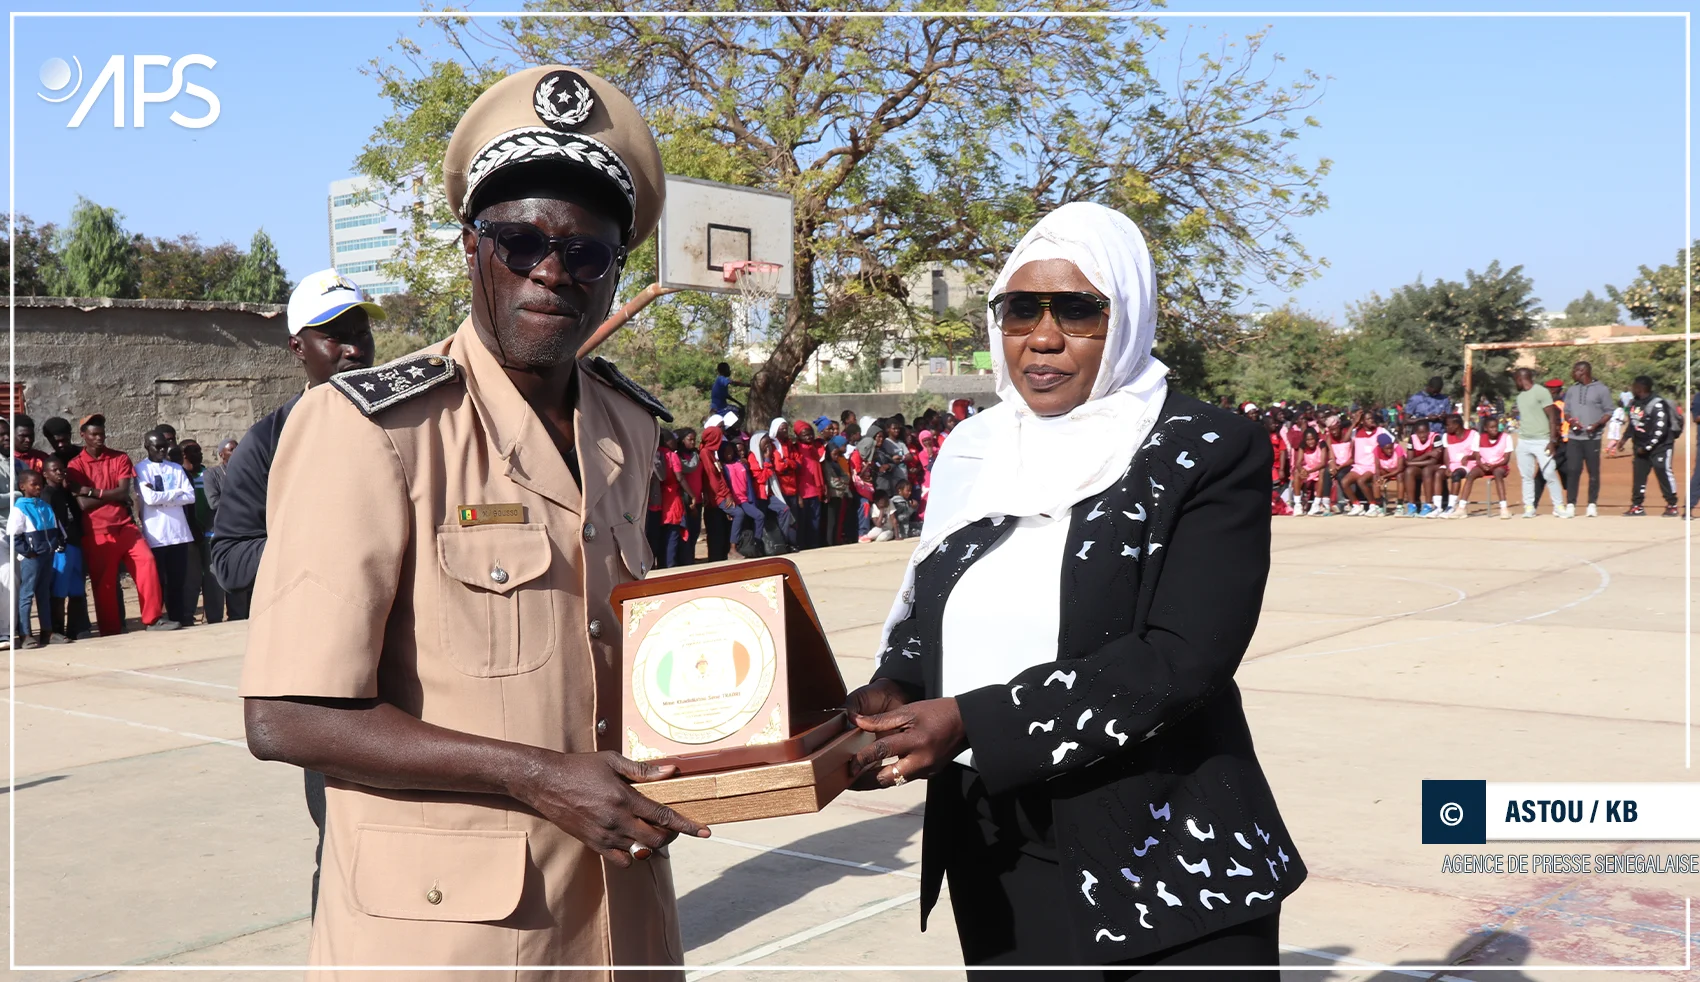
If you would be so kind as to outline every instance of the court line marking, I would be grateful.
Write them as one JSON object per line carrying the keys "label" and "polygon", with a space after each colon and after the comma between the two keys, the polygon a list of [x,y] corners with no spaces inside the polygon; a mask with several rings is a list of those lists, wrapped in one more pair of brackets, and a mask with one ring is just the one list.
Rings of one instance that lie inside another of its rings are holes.
{"label": "court line marking", "polygon": [[14,699],[7,699],[11,705],[60,713],[76,717],[115,723],[131,727],[180,736],[200,741],[221,744],[244,750],[249,750],[245,742],[186,731],[110,716],[21,701]]}
{"label": "court line marking", "polygon": [[[234,685],[205,681],[128,669],[110,668],[83,663],[67,662],[69,666],[88,669],[105,674],[115,673],[131,675],[146,678],[201,686],[232,691],[236,691],[238,687]],[[78,676],[61,680],[62,681],[75,681],[92,677],[90,676]]]}
{"label": "court line marking", "polygon": [[[806,942],[919,899],[920,891],[905,894],[869,904],[848,914],[754,948],[734,957],[717,963],[715,967],[693,972],[686,976],[687,982],[694,982],[749,963]],[[959,966],[939,966],[940,970],[960,970]],[[777,970],[772,967],[763,967],[763,970]]]}
{"label": "court line marking", "polygon": [[[1582,597],[1549,609],[1520,617],[1464,629],[1426,636],[1316,651],[1277,653],[1244,659],[1248,662],[1274,662],[1419,644],[1489,631],[1550,616],[1591,601],[1609,589],[1611,582],[1610,572],[1598,562],[1570,554],[1581,564],[1592,568],[1599,579],[1594,589]],[[1573,566],[1558,572],[1566,572],[1579,567]],[[1396,618],[1389,617],[1383,624]]]}
{"label": "court line marking", "polygon": [[822,855],[729,838],[719,835],[713,835],[706,841],[762,853],[770,853],[865,871],[919,880],[921,875],[916,872],[882,866],[870,862],[862,863]]}

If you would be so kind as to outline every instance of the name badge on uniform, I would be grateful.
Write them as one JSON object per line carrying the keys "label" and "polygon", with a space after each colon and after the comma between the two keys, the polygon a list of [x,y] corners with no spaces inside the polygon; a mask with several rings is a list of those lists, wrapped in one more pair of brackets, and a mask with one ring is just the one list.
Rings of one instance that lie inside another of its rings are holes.
{"label": "name badge on uniform", "polygon": [[524,505],[517,503],[500,503],[496,504],[462,505],[457,510],[459,527],[465,527],[492,524],[519,524],[524,522]]}

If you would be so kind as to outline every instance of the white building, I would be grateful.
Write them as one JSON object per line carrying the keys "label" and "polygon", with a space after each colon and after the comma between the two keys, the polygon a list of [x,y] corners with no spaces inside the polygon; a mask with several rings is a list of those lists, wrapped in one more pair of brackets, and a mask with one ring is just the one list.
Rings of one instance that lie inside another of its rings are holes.
{"label": "white building", "polygon": [[400,230],[405,214],[391,210],[382,194],[372,195],[369,178],[352,177],[330,182],[327,206],[329,243],[332,263],[338,271],[358,285],[370,296],[404,292],[405,284],[385,276],[382,266],[396,257]]}

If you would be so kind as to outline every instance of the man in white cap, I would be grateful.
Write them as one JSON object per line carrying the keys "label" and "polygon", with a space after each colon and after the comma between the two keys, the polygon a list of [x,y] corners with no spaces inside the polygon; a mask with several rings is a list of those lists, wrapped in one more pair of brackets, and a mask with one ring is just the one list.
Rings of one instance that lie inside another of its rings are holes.
{"label": "man in white cap", "polygon": [[[256,423],[239,442],[226,464],[211,546],[213,572],[226,592],[233,619],[245,619],[249,614],[250,594],[266,543],[267,487],[274,454],[286,421],[302,395],[298,394]],[[331,268],[307,275],[293,291],[287,309],[288,346],[308,377],[303,393],[339,373],[372,366],[375,343],[369,322],[385,317],[382,307],[368,299],[357,285]],[[324,777],[314,771],[304,772],[308,809],[320,832],[320,850],[323,842]],[[316,864],[312,895],[317,895],[318,873]]]}

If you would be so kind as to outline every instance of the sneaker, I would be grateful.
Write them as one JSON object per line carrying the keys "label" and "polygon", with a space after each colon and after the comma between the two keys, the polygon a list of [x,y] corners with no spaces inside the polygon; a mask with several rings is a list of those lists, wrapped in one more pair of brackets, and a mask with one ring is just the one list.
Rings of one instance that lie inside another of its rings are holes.
{"label": "sneaker", "polygon": [[1682,513],[1681,508],[1677,505],[1673,504],[1667,506],[1662,513],[1662,517],[1681,517]]}
{"label": "sneaker", "polygon": [[1427,519],[1434,517],[1438,510],[1432,503],[1423,503],[1416,517]]}
{"label": "sneaker", "polygon": [[1508,503],[1501,501],[1499,508],[1499,517],[1502,519],[1510,519],[1511,515],[1508,507]]}
{"label": "sneaker", "polygon": [[180,625],[176,622],[163,619],[145,627],[146,631],[174,631],[179,629]]}
{"label": "sneaker", "polygon": [[1525,519],[1531,519],[1535,518],[1537,514],[1534,507],[1525,505],[1522,517]]}
{"label": "sneaker", "polygon": [[1353,503],[1349,509],[1344,513],[1349,516],[1360,516],[1364,514],[1364,506],[1360,503]]}
{"label": "sneaker", "polygon": [[1372,504],[1364,512],[1365,515],[1371,517],[1380,517],[1386,514],[1385,510],[1380,505]]}
{"label": "sneaker", "polygon": [[1461,500],[1447,513],[1446,517],[1457,519],[1465,519],[1469,517],[1468,503]]}
{"label": "sneaker", "polygon": [[1576,507],[1573,501],[1565,506],[1565,513],[1564,517],[1573,519],[1576,515]]}
{"label": "sneaker", "polygon": [[1554,506],[1552,512],[1553,517],[1561,519],[1568,519],[1574,517],[1574,513],[1573,506],[1562,507],[1558,506]]}
{"label": "sneaker", "polygon": [[1325,504],[1319,499],[1313,501],[1309,510],[1308,515],[1312,517],[1326,516],[1327,512]]}
{"label": "sneaker", "polygon": [[1591,502],[1586,508],[1586,517],[1591,518],[1598,516],[1597,504]]}
{"label": "sneaker", "polygon": [[1622,514],[1626,517],[1637,517],[1646,515],[1645,508],[1641,505],[1633,505]]}
{"label": "sneaker", "polygon": [[1407,517],[1416,517],[1419,513],[1418,505],[1414,503],[1406,503],[1404,511],[1404,515]]}

